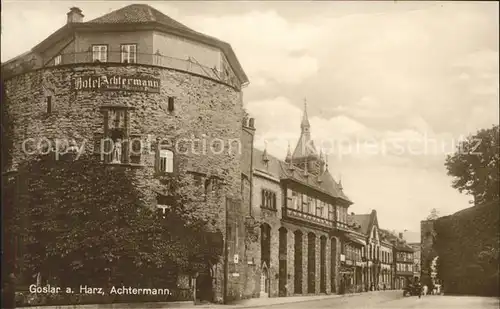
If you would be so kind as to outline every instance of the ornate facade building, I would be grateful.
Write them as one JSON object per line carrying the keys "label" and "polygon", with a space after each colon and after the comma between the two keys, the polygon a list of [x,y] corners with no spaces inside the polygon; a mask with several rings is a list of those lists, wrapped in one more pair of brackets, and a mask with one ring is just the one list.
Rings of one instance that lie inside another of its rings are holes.
{"label": "ornate facade building", "polygon": [[284,161],[267,154],[267,150],[254,150],[253,161],[253,190],[252,215],[260,224],[260,241],[248,250],[246,259],[255,269],[258,282],[254,295],[262,297],[274,297],[304,294],[338,293],[340,284],[339,271],[341,252],[341,236],[348,232],[347,218],[348,208],[352,203],[344,193],[341,184],[335,181],[331,175],[322,153],[317,151],[312,141],[309,121],[305,108],[301,126],[301,135],[293,153],[290,148]]}
{"label": "ornate facade building", "polygon": [[[126,169],[130,177],[145,198],[142,202],[149,207],[168,208],[169,189],[168,180],[170,176],[180,175],[190,180],[190,190],[197,202],[200,215],[214,219],[214,228],[226,241],[226,252],[244,252],[243,233],[243,222],[250,210],[250,188],[253,133],[253,120],[243,119],[242,88],[248,83],[248,79],[229,44],[195,31],[145,4],[133,4],[86,22],[80,9],[74,7],[67,15],[67,23],[28,52],[2,65],[2,104],[12,126],[9,136],[13,142],[8,149],[6,169],[14,173],[17,167],[34,156],[39,145],[71,140],[74,146],[82,147],[82,154],[93,156],[107,169]],[[229,275],[226,256],[216,265],[207,266],[205,275],[211,278],[214,300],[218,302],[243,297],[241,288],[247,280],[246,269],[232,269],[241,276]],[[193,147],[195,140],[224,151],[204,151]],[[213,137],[217,138],[218,146],[214,144]]]}
{"label": "ornate facade building", "polygon": [[381,280],[383,267],[382,266],[383,254],[381,238],[379,234],[379,228],[376,210],[374,210],[369,214],[351,214],[348,221],[352,222],[352,229],[358,233],[364,236],[366,246],[364,249],[364,259],[366,262],[366,266],[363,271],[364,275],[364,279],[363,282],[365,291],[372,290],[378,290],[381,286]]}
{"label": "ornate facade building", "polygon": [[384,231],[384,235],[385,239],[392,244],[393,254],[394,276],[394,281],[393,288],[397,289],[401,289],[405,287],[410,281],[413,282],[415,275],[415,270],[414,251],[413,247],[406,243],[403,237],[403,233],[401,233],[397,236],[392,233],[388,231]]}

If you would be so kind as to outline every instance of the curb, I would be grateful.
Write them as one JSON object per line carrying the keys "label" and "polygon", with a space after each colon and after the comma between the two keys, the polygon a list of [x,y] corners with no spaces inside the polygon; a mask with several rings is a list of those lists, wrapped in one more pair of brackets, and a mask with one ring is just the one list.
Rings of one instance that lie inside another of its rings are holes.
{"label": "curb", "polygon": [[[231,308],[256,308],[270,306],[278,305],[282,305],[291,303],[295,304],[308,302],[321,300],[338,298],[356,296],[362,295],[367,293],[353,293],[351,294],[345,294],[341,295],[335,294],[336,295],[331,295],[331,297],[327,297],[315,299],[306,299],[293,302],[292,301],[284,302],[278,302],[270,304],[249,305],[248,306],[242,305],[229,305],[226,307]],[[206,307],[209,308],[211,307]]]}

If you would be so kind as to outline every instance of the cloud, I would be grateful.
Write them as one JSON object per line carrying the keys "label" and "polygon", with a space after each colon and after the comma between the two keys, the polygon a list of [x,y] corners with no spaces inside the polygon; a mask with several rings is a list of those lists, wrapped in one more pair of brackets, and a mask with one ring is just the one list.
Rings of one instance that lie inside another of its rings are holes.
{"label": "cloud", "polygon": [[[272,2],[265,5],[245,4],[253,10],[232,9],[228,14],[224,3],[214,4],[205,12],[202,4],[191,5],[192,11],[178,9],[185,4],[172,2],[167,5],[151,2],[154,7],[194,29],[230,43],[250,79],[250,85],[245,91],[246,106],[257,123],[255,146],[262,149],[266,145],[269,152],[283,159],[289,142],[294,148],[300,133],[300,122],[302,115],[302,97],[307,96],[312,134],[317,146],[325,146],[328,141],[349,142],[355,146],[350,154],[329,154],[330,169],[336,177],[341,173],[346,191],[356,204],[351,208],[357,212],[377,208],[381,224],[389,228],[418,229],[418,223],[432,207],[451,212],[466,207],[468,198],[460,195],[452,188],[443,166],[445,153],[454,149],[459,137],[498,122],[499,107],[498,96],[498,3],[453,3],[417,4],[409,2],[371,2],[361,5],[354,2],[318,2],[310,5],[296,4],[292,13]],[[2,60],[8,55],[14,56],[27,50],[64,24],[67,6],[32,3],[30,12],[22,4],[8,3],[3,6]],[[82,7],[87,20],[126,4],[97,2],[74,4]],[[28,35],[23,29],[32,29]]]}
{"label": "cloud", "polygon": [[241,15],[231,15],[214,17],[200,16],[190,16],[185,19],[186,23],[195,29],[203,29],[203,32],[229,42],[237,54],[251,81],[255,78],[258,82],[257,85],[261,85],[262,79],[274,80],[282,84],[290,84],[295,85],[316,74],[319,67],[317,59],[306,52],[317,35],[317,29],[313,26],[306,23],[292,24],[274,11],[252,11]]}
{"label": "cloud", "polygon": [[[354,145],[361,144],[357,150],[354,146],[351,153],[340,156],[334,152],[329,154],[329,170],[338,179],[341,174],[346,193],[355,203],[351,210],[357,213],[368,212],[372,209],[376,209],[385,226],[396,229],[409,229],[418,230],[420,220],[425,218],[432,208],[438,208],[444,213],[451,213],[468,206],[469,197],[461,195],[451,187],[451,180],[444,169],[445,152],[452,150],[451,142],[456,142],[451,134],[434,134],[422,117],[414,117],[409,124],[412,129],[379,131],[364,125],[346,116],[339,116],[326,119],[319,116],[310,117],[312,136],[318,148],[324,141],[349,141]],[[251,101],[246,105],[250,114],[260,121],[257,125],[255,146],[260,149],[266,148],[269,153],[284,160],[289,142],[293,150],[300,135],[299,129],[303,111],[285,97],[279,97],[271,100]],[[399,141],[406,152],[398,155],[391,146],[391,142]],[[366,103],[366,107],[376,107],[376,104]],[[446,202],[439,198],[446,195]],[[384,146],[386,153],[380,152]]]}

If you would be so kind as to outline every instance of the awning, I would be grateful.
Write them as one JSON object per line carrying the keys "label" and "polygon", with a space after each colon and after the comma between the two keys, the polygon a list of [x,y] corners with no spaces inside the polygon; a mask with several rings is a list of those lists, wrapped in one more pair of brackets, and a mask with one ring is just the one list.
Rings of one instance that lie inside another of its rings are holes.
{"label": "awning", "polygon": [[364,242],[348,234],[346,234],[345,237],[350,241],[359,245],[364,246],[365,244]]}

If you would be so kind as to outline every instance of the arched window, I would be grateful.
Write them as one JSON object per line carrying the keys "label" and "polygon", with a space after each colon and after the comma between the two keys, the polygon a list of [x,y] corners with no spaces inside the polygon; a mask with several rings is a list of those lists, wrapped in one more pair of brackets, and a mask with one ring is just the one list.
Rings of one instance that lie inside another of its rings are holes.
{"label": "arched window", "polygon": [[159,153],[159,171],[165,173],[173,173],[173,160],[174,156],[173,151],[165,149],[161,149]]}

